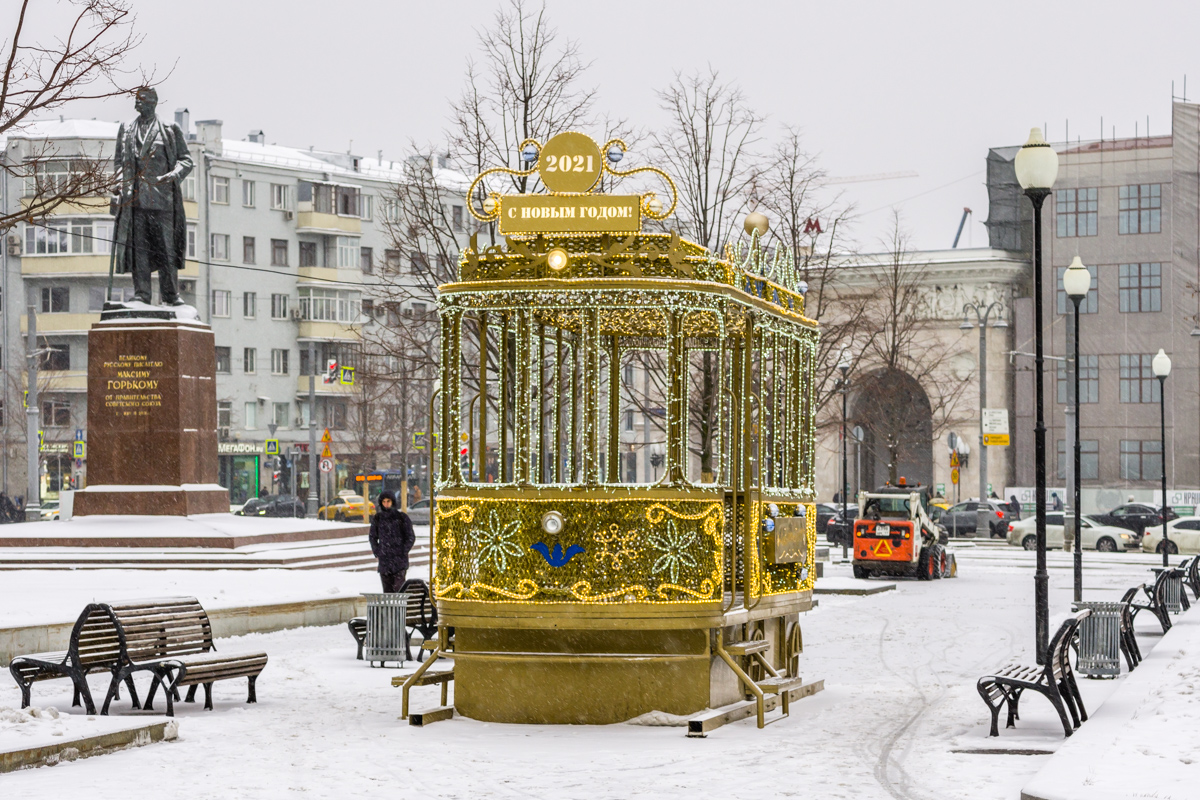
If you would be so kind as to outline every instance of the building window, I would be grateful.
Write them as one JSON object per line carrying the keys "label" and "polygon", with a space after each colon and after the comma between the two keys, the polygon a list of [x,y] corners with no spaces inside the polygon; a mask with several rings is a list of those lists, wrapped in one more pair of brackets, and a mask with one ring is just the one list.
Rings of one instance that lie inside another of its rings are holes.
{"label": "building window", "polygon": [[197,227],[195,223],[188,223],[186,231],[186,258],[193,259],[197,258],[196,251],[196,247]]}
{"label": "building window", "polygon": [[359,243],[360,240],[356,237],[337,237],[337,267],[342,269],[357,268],[360,262]]}
{"label": "building window", "polygon": [[244,348],[243,357],[244,372],[248,374],[252,374],[256,373],[256,348]]}
{"label": "building window", "polygon": [[212,203],[227,205],[229,204],[229,177],[212,176]]}
{"label": "building window", "polygon": [[251,180],[242,180],[242,206],[251,208],[255,206],[255,182]]}
{"label": "building window", "polygon": [[212,259],[218,261],[229,261],[229,243],[230,237],[226,234],[214,234],[210,234],[210,254]]}
{"label": "building window", "polygon": [[273,404],[273,421],[278,428],[289,428],[290,402],[277,402]]}
{"label": "building window", "polygon": [[291,197],[290,186],[278,184],[271,184],[271,210],[289,210],[291,207]]}
{"label": "building window", "polygon": [[288,266],[288,240],[282,239],[271,239],[271,266],[284,267]]}
{"label": "building window", "polygon": [[216,360],[216,372],[222,374],[231,374],[231,348],[226,346],[215,346]]}
{"label": "building window", "polygon": [[256,317],[256,292],[245,292],[243,296],[243,318],[252,319]]}
{"label": "building window", "polygon": [[196,189],[197,185],[195,172],[185,178],[181,186],[182,196],[182,200],[196,202]]}
{"label": "building window", "polygon": [[70,352],[69,345],[48,345],[43,348],[40,368],[49,371],[65,371],[70,370]]}
{"label": "building window", "polygon": [[213,290],[211,296],[211,301],[210,314],[214,317],[229,317],[231,314],[231,290]]}
{"label": "building window", "polygon": [[40,313],[67,313],[69,309],[69,289],[65,287],[43,287],[40,291]]}
{"label": "building window", "polygon": [[388,274],[398,274],[400,271],[402,260],[400,251],[395,249],[386,249],[384,252],[384,271]]}
{"label": "building window", "polygon": [[280,320],[287,319],[288,315],[288,295],[284,294],[271,294],[271,318],[275,320]]}
{"label": "building window", "polygon": [[[102,312],[105,301],[105,297],[106,287],[101,286],[99,287],[89,287],[89,293],[88,310],[92,312]],[[130,287],[114,287],[111,291],[111,298],[113,302],[128,302],[134,300],[134,290]]]}
{"label": "building window", "polygon": [[25,225],[25,243],[23,255],[28,256],[49,255],[110,254],[113,235],[113,223],[109,220],[77,219],[53,219],[37,225],[29,224]]}
{"label": "building window", "polygon": [[360,217],[365,221],[371,221],[373,217],[373,196],[365,194],[360,194],[359,199]]}
{"label": "building window", "polygon": [[254,264],[256,260],[255,249],[255,237],[243,237],[243,262],[247,264]]}
{"label": "building window", "polygon": [[1124,480],[1161,480],[1163,472],[1162,442],[1158,440],[1120,440],[1120,477]]}
{"label": "building window", "polygon": [[624,416],[624,430],[629,431],[634,431],[634,410],[626,410]]}
{"label": "building window", "polygon": [[360,190],[356,187],[336,186],[337,206],[337,214],[341,216],[346,216],[355,217],[359,216],[359,200]]}
{"label": "building window", "polygon": [[1158,403],[1160,396],[1160,386],[1152,371],[1152,355],[1120,355],[1120,403]]}
{"label": "building window", "polygon": [[460,205],[454,205],[452,208],[452,226],[455,231],[459,231],[463,230],[464,207]]}
{"label": "building window", "polygon": [[[1091,283],[1087,295],[1080,301],[1079,310],[1081,314],[1087,314],[1098,313],[1098,294],[1097,269],[1094,265],[1087,268],[1091,276]],[[1058,314],[1063,315],[1073,308],[1073,304],[1063,288],[1063,277],[1067,268],[1059,266],[1056,270],[1057,276],[1057,289],[1056,293]]]}
{"label": "building window", "polygon": [[[1099,372],[1097,355],[1081,355],[1079,363],[1079,400],[1080,404],[1089,403],[1098,403]],[[1059,361],[1057,373],[1057,403],[1064,406],[1068,401],[1070,383],[1066,363]]]}
{"label": "building window", "polygon": [[247,430],[254,430],[257,426],[257,403],[253,401],[249,401],[244,403],[244,428]]}
{"label": "building window", "polygon": [[218,435],[220,440],[225,441],[229,440],[232,421],[232,401],[218,401],[217,405],[218,417]]}
{"label": "building window", "polygon": [[49,428],[59,428],[70,427],[71,422],[70,407],[66,400],[56,399],[42,400],[42,426]]}
{"label": "building window", "polygon": [[1119,311],[1124,312],[1161,312],[1161,263],[1143,263],[1141,264],[1119,264]]}
{"label": "building window", "polygon": [[1097,236],[1098,219],[1098,188],[1080,188],[1078,189],[1061,189],[1056,191],[1056,212],[1057,236],[1061,238],[1072,237]]}
{"label": "building window", "polygon": [[1119,203],[1118,230],[1119,234],[1133,234],[1156,233],[1161,232],[1161,184],[1142,184],[1119,187]]}
{"label": "building window", "polygon": [[303,287],[299,291],[299,299],[301,318],[305,320],[351,323],[360,321],[360,302],[358,293],[349,291]]}
{"label": "building window", "polygon": [[416,275],[425,275],[428,271],[428,262],[425,256],[420,253],[414,253],[410,259],[410,273]]}
{"label": "building window", "polygon": [[[1080,480],[1098,480],[1099,445],[1098,440],[1080,440]],[[1065,439],[1058,439],[1058,477],[1061,481],[1066,479],[1066,467],[1068,458],[1073,459],[1073,453],[1067,453]]]}
{"label": "building window", "polygon": [[272,365],[272,374],[277,375],[287,375],[289,366],[289,349],[272,349],[271,353]]}
{"label": "building window", "polygon": [[368,247],[364,247],[360,249],[360,267],[363,274],[373,274],[373,249]]}
{"label": "building window", "polygon": [[299,267],[317,267],[317,243],[300,241],[299,246]]}
{"label": "building window", "polygon": [[328,421],[330,429],[339,430],[345,429],[347,417],[347,407],[345,403],[339,402],[333,402],[328,405]]}
{"label": "building window", "polygon": [[395,198],[385,198],[383,201],[383,216],[386,221],[391,222],[396,222],[400,220],[401,205],[399,200]]}

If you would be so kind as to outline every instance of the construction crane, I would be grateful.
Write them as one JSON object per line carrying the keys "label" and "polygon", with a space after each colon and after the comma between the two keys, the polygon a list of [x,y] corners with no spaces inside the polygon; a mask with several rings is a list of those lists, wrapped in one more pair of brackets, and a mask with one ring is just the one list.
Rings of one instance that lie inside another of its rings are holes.
{"label": "construction crane", "polygon": [[952,245],[952,249],[956,249],[959,242],[968,217],[972,214],[972,209],[964,207],[962,217]]}

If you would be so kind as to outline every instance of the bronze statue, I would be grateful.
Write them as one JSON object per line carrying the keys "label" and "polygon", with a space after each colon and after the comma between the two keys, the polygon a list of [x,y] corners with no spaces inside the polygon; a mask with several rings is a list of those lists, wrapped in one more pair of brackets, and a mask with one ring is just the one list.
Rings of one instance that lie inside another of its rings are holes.
{"label": "bronze statue", "polygon": [[158,271],[163,305],[181,306],[185,303],[179,296],[178,272],[183,268],[186,245],[186,225],[181,183],[194,167],[183,131],[176,124],[164,124],[154,115],[158,99],[154,88],[144,87],[136,92],[135,107],[140,116],[119,128],[113,161],[121,179],[120,196],[114,199],[116,220],[112,260],[114,272],[123,274],[132,273],[135,299],[147,304],[151,302],[152,273]]}

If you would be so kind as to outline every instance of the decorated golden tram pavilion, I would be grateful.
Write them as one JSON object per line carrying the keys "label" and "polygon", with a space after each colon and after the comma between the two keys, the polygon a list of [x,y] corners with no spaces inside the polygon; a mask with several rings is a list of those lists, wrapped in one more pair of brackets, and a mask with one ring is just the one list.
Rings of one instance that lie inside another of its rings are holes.
{"label": "decorated golden tram pavilion", "polygon": [[[454,709],[479,720],[527,723],[614,723],[654,710],[682,716],[727,706],[757,715],[821,687],[800,680],[800,613],[810,609],[815,570],[813,375],[818,325],[804,316],[804,298],[788,253],[780,251],[769,262],[757,243],[767,221],[751,214],[749,246],[732,247],[722,258],[673,234],[643,232],[643,219],[665,220],[676,206],[676,190],[668,175],[652,167],[616,170],[626,146],[617,139],[601,148],[584,134],[562,133],[546,143],[523,142],[527,173],[501,168],[480,174],[467,197],[488,174],[539,175],[548,194],[490,195],[473,214],[497,225],[505,245],[468,248],[461,257],[459,281],[440,286],[441,365],[433,585],[442,628],[435,656],[453,657]],[[642,484],[622,483],[622,400],[628,375],[620,367],[635,356],[643,367],[661,369],[664,443],[661,480]],[[598,183],[637,175],[665,181],[673,198],[667,209],[654,193],[622,195],[593,193]],[[701,458],[701,424],[707,424],[708,459]]]}

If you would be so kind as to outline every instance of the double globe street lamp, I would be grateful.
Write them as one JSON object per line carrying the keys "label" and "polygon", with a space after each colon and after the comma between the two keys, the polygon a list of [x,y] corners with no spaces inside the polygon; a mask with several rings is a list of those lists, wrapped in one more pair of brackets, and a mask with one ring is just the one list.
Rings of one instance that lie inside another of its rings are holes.
{"label": "double globe street lamp", "polygon": [[1079,312],[1081,302],[1091,289],[1091,273],[1076,255],[1063,276],[1063,289],[1074,305],[1073,323],[1074,327],[1073,379],[1074,405],[1073,483],[1072,492],[1074,544],[1073,548],[1074,600],[1079,603],[1082,599],[1081,493],[1080,393]]}
{"label": "double globe street lamp", "polygon": [[1043,397],[1044,393],[1042,239],[1042,207],[1057,177],[1058,155],[1043,136],[1041,128],[1031,128],[1029,139],[1016,154],[1014,165],[1017,180],[1033,206],[1034,246],[1035,418],[1035,518],[1036,550],[1035,591],[1035,624],[1037,662],[1044,665],[1048,644],[1048,577],[1046,561],[1046,463],[1044,410]]}

